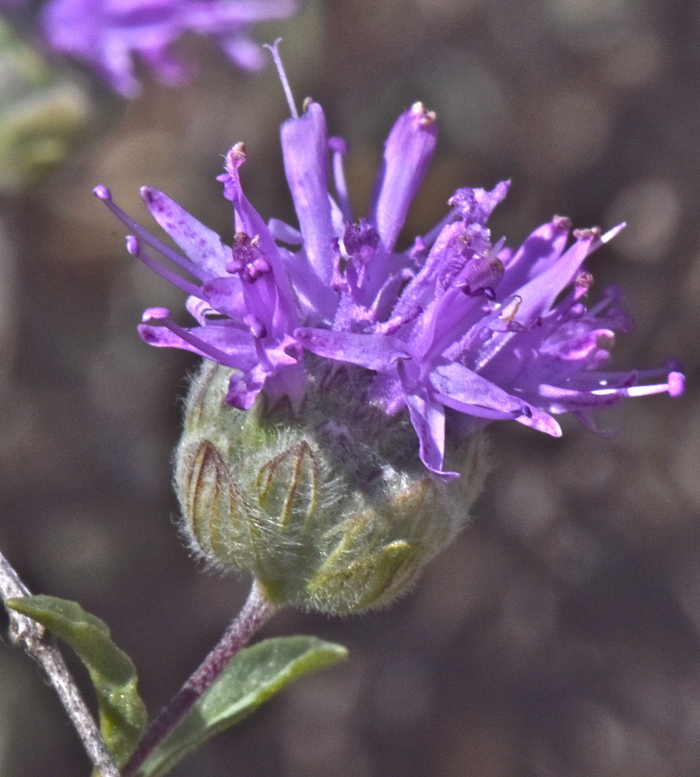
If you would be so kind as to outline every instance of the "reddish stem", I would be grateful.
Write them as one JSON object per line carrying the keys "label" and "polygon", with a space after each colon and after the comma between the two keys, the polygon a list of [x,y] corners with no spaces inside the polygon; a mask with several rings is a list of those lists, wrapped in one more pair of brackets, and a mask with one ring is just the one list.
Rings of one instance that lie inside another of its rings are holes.
{"label": "reddish stem", "polygon": [[123,777],[132,777],[155,749],[177,725],[233,658],[275,611],[275,606],[264,597],[258,586],[254,583],[248,598],[241,611],[224,633],[221,639],[183,686],[152,723],[122,772]]}

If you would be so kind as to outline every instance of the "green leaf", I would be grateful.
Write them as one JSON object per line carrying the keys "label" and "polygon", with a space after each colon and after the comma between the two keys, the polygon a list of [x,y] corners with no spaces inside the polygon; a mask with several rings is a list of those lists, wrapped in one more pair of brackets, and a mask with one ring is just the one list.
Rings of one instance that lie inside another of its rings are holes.
{"label": "green leaf", "polygon": [[16,611],[37,621],[69,644],[86,666],[95,688],[99,706],[100,729],[106,744],[119,768],[125,764],[143,734],[147,721],[146,709],[137,691],[137,678],[135,666],[127,654],[117,647],[110,637],[110,631],[104,621],[88,613],[77,603],[46,595],[38,595],[9,599],[6,604]]}
{"label": "green leaf", "polygon": [[236,723],[251,713],[290,682],[303,674],[335,664],[348,656],[344,647],[312,637],[293,636],[266,640],[239,652],[176,727],[153,752],[136,773],[136,777],[159,777],[165,774],[187,754],[211,737]]}

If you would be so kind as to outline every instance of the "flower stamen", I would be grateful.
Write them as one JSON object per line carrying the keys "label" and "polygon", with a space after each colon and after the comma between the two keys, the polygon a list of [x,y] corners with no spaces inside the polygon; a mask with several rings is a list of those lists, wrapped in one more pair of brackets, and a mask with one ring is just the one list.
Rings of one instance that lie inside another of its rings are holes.
{"label": "flower stamen", "polygon": [[298,119],[299,115],[296,107],[291,89],[278,49],[282,39],[278,37],[273,44],[264,44],[264,47],[270,51],[281,82],[290,111],[291,115],[293,119]]}
{"label": "flower stamen", "polygon": [[[211,345],[195,335],[191,331],[176,324],[170,317],[170,311],[164,308],[151,308],[146,310],[142,316],[142,323],[147,325],[164,327],[193,347],[199,352],[209,358],[225,366],[237,368],[238,364],[236,360],[223,351]],[[148,331],[141,328],[142,337]],[[146,334],[145,340],[150,340]]]}
{"label": "flower stamen", "polygon": [[151,270],[169,282],[192,296],[201,297],[202,291],[200,287],[183,279],[176,273],[162,265],[142,250],[140,240],[136,236],[130,235],[126,237],[126,247],[128,252],[141,260]]}
{"label": "flower stamen", "polygon": [[202,281],[209,279],[211,275],[202,268],[172,249],[141,226],[113,202],[111,192],[106,186],[98,185],[93,189],[93,193],[106,204],[109,209],[133,232],[148,245],[153,248],[166,258],[192,275]]}

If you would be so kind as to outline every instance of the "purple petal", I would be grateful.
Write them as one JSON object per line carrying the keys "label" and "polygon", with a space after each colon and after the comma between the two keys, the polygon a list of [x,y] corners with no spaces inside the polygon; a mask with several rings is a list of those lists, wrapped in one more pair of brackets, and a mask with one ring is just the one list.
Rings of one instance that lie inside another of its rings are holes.
{"label": "purple petal", "polygon": [[211,318],[219,315],[218,311],[215,310],[204,300],[194,296],[187,297],[185,305],[188,312],[193,316],[200,326],[204,326],[209,322]]}
{"label": "purple petal", "polygon": [[442,470],[444,457],[445,435],[445,420],[444,409],[439,403],[432,401],[424,390],[416,393],[406,393],[406,402],[412,423],[419,440],[419,453],[421,460],[426,467],[442,480],[448,481],[459,477],[458,473]]}
{"label": "purple petal", "polygon": [[562,217],[554,217],[552,221],[540,226],[529,236],[506,264],[506,271],[504,279],[499,290],[499,297],[502,301],[522,286],[529,280],[545,271],[558,260],[565,248],[571,226],[570,219]]}
{"label": "purple petal", "polygon": [[249,312],[243,294],[241,280],[237,277],[228,276],[210,280],[203,284],[201,295],[213,309],[239,321]]}
{"label": "purple petal", "polygon": [[279,252],[284,264],[285,269],[294,289],[296,301],[301,309],[301,319],[310,324],[331,324],[334,318],[338,303],[338,295],[335,290],[322,282],[311,267],[304,250],[300,249],[295,254],[281,247]]}
{"label": "purple petal", "polygon": [[543,410],[529,404],[531,415],[523,414],[514,419],[521,424],[527,426],[554,437],[561,437],[563,433],[559,424],[553,417]]}
{"label": "purple petal", "polygon": [[401,115],[394,125],[385,144],[384,156],[375,184],[368,218],[375,226],[386,249],[392,251],[403,225],[409,208],[424,178],[430,164],[437,141],[437,126],[434,113],[427,111],[421,103],[416,103]]}
{"label": "purple petal", "polygon": [[557,422],[546,413],[534,406],[509,394],[492,382],[456,363],[439,365],[430,375],[430,383],[436,392],[436,397],[445,405],[461,412],[479,417],[500,420],[511,419],[554,436],[561,436],[561,430]]}
{"label": "purple petal", "polygon": [[152,68],[157,79],[161,83],[168,86],[183,86],[196,74],[198,69],[194,63],[183,60],[173,55],[168,49],[171,40],[161,41],[152,47],[145,44],[138,50],[139,57]]}
{"label": "purple petal", "polygon": [[268,228],[273,238],[277,241],[297,247],[303,245],[303,237],[301,232],[282,221],[272,217],[268,222]]}
{"label": "purple petal", "polygon": [[393,312],[394,315],[401,315],[415,307],[427,308],[434,300],[440,279],[446,274],[449,265],[453,268],[452,277],[458,272],[466,261],[455,253],[455,246],[463,244],[464,226],[461,222],[446,225],[435,241],[426,259],[418,273],[406,286]]}
{"label": "purple petal", "polygon": [[576,242],[555,262],[546,270],[528,282],[518,290],[517,297],[521,298],[515,313],[515,320],[526,327],[549,310],[561,292],[574,281],[584,261],[590,253],[602,244],[598,230],[587,230],[579,233]]}
{"label": "purple petal", "polygon": [[429,375],[430,383],[443,403],[457,410],[478,416],[499,419],[511,419],[523,413],[527,404],[513,397],[490,381],[457,363],[449,363],[436,367]]}
{"label": "purple petal", "polygon": [[312,101],[301,117],[286,120],[281,127],[281,139],[285,171],[303,237],[308,258],[317,275],[326,284],[330,283],[333,268],[332,245],[335,236],[332,229],[331,208],[328,191],[329,162],[328,138],[324,113],[320,105]]}
{"label": "purple petal", "polygon": [[266,394],[273,402],[285,396],[291,401],[293,408],[298,411],[305,395],[307,381],[303,361],[300,355],[300,361],[285,367],[268,376],[264,386]]}
{"label": "purple petal", "polygon": [[391,369],[398,360],[410,358],[410,354],[401,340],[387,335],[362,334],[304,327],[294,330],[294,337],[308,350],[320,356],[359,365],[375,371],[381,372]]}
{"label": "purple petal", "polygon": [[205,270],[209,277],[225,275],[226,262],[230,259],[230,248],[224,245],[218,235],[200,222],[169,197],[157,189],[144,186],[141,190],[142,198],[153,217],[161,227],[197,266]]}
{"label": "purple petal", "polygon": [[399,379],[397,369],[390,372],[378,373],[373,380],[368,393],[368,401],[383,408],[387,415],[393,415],[406,408],[406,402],[402,385]]}
{"label": "purple petal", "polygon": [[185,329],[174,324],[168,320],[161,319],[162,323],[156,326],[146,323],[139,325],[138,330],[143,340],[149,344],[159,347],[175,347],[194,352],[201,356],[238,369],[249,369],[258,361],[253,339],[248,332],[239,330],[225,322],[218,326],[209,325],[190,329]]}

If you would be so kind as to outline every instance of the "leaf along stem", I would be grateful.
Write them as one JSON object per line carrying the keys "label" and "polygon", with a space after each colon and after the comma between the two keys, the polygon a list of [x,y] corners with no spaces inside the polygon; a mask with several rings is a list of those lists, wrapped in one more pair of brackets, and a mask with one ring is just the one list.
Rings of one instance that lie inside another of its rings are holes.
{"label": "leaf along stem", "polygon": [[[102,777],[121,777],[115,765],[96,724],[87,706],[58,649],[48,641],[46,630],[34,620],[7,608],[10,620],[9,635],[12,644],[19,646],[43,668],[57,693],[76,730],[93,765]],[[7,599],[28,596],[30,593],[6,558],[0,552],[0,594],[4,603]]]}
{"label": "leaf along stem", "polygon": [[233,658],[248,642],[260,627],[273,615],[277,608],[265,597],[258,585],[254,582],[247,600],[240,612],[224,633],[221,639],[183,686],[151,724],[132,756],[122,771],[123,777],[133,777],[155,749],[177,725]]}

